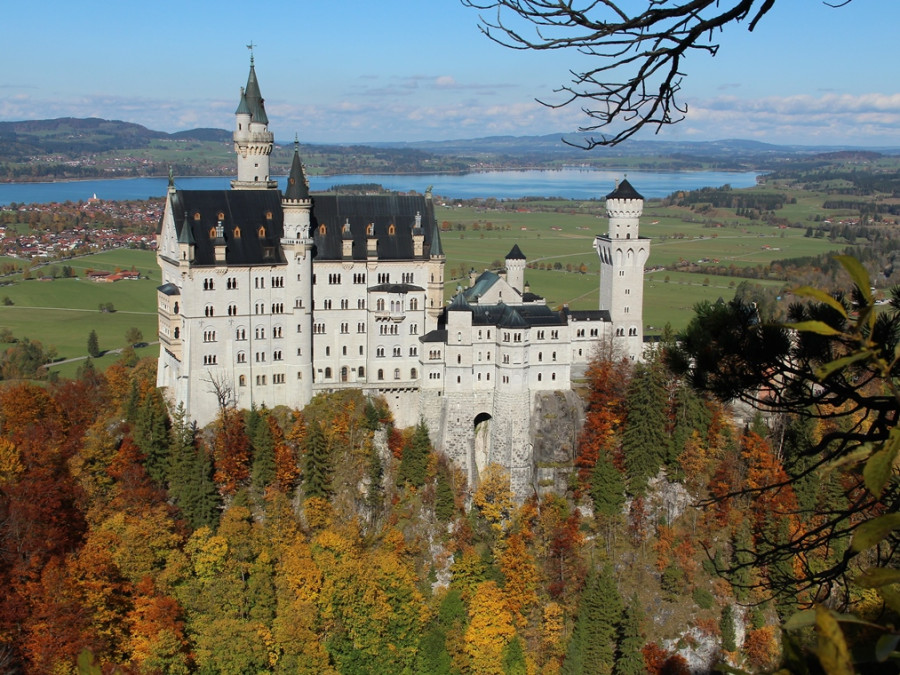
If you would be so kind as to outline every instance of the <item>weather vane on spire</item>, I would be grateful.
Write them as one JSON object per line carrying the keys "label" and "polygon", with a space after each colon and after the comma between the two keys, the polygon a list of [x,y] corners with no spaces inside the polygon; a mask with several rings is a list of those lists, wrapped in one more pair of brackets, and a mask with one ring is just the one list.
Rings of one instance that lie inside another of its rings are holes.
{"label": "weather vane on spire", "polygon": [[254,58],[253,50],[256,45],[252,41],[248,44],[246,46],[251,53],[251,64],[253,64]]}

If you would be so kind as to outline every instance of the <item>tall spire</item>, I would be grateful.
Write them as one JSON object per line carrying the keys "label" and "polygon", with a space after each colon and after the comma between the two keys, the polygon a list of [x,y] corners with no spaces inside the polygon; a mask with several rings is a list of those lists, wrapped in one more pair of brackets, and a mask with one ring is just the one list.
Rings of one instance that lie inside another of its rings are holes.
{"label": "tall spire", "polygon": [[307,181],[303,169],[299,154],[299,141],[295,136],[294,152],[291,169],[289,174],[287,188],[283,197],[288,200],[302,200],[309,199],[309,191]]}
{"label": "tall spire", "polygon": [[244,97],[251,114],[253,123],[268,125],[268,119],[264,107],[264,99],[262,98],[258,81],[256,74],[253,56],[251,51],[251,57],[250,70],[246,87],[245,86]]}

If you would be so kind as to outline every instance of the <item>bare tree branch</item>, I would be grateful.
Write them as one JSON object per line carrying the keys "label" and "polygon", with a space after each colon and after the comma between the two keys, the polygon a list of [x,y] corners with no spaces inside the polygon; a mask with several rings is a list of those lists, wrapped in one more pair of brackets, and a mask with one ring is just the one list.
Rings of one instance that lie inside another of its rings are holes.
{"label": "bare tree branch", "polygon": [[[714,36],[728,25],[746,22],[751,32],[773,6],[776,0],[648,0],[644,3],[615,0],[461,0],[463,5],[481,10],[492,10],[493,18],[480,14],[480,29],[489,39],[509,48],[523,50],[572,50],[599,60],[600,65],[585,71],[571,70],[571,82],[554,91],[562,95],[562,100],[554,102],[537,99],[544,105],[556,109],[577,103],[593,122],[579,128],[579,132],[599,132],[576,145],[589,149],[599,145],[613,146],[629,138],[645,126],[660,128],[683,120],[689,108],[677,99],[685,73],[681,70],[685,58],[694,51],[715,56],[720,46]],[[832,6],[842,6],[848,4],[850,0],[845,0]],[[632,8],[643,3],[643,9]]]}

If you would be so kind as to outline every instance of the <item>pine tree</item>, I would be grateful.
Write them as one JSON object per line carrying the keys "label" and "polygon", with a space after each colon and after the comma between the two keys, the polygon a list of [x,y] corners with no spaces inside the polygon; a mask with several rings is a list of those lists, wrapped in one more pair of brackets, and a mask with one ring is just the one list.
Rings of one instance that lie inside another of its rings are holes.
{"label": "pine tree", "polygon": [[748,521],[745,519],[736,531],[732,543],[732,571],[730,575],[730,579],[735,597],[739,602],[745,602],[749,600],[752,581],[752,573],[751,566],[754,560],[755,554],[753,547],[752,533]]}
{"label": "pine tree", "polygon": [[196,446],[194,426],[186,420],[183,404],[179,404],[174,416],[168,476],[169,492],[193,530],[206,525],[214,529],[218,522],[221,505],[221,501],[212,478],[212,467],[209,458],[204,450]]}
{"label": "pine tree", "polygon": [[642,627],[643,617],[637,597],[633,595],[625,610],[624,616],[620,625],[618,647],[614,670],[615,675],[642,675],[645,671],[645,664],[641,650],[644,645],[644,637]]}
{"label": "pine tree", "polygon": [[607,453],[601,453],[591,473],[590,495],[594,505],[595,514],[611,517],[621,514],[625,501],[625,486],[623,478],[619,471],[613,464]]}
{"label": "pine tree", "polygon": [[622,443],[628,479],[629,494],[639,495],[644,493],[648,480],[656,475],[668,457],[667,416],[667,394],[661,364],[638,364],[635,368],[626,399],[627,419],[622,438]]}
{"label": "pine tree", "polygon": [[404,447],[398,474],[398,485],[406,483],[416,487],[420,487],[425,484],[428,463],[431,451],[431,444],[427,427],[421,419],[408,442]]}
{"label": "pine tree", "polygon": [[729,652],[735,652],[737,649],[733,609],[731,604],[727,604],[722,611],[720,621],[720,627],[722,650]]}
{"label": "pine tree", "polygon": [[435,492],[435,516],[441,522],[448,522],[453,519],[456,513],[456,509],[455,498],[448,474],[449,470],[446,466],[441,465],[438,469]]}
{"label": "pine tree", "polygon": [[528,671],[524,651],[519,637],[516,634],[505,647],[503,653],[503,663],[502,663],[504,675],[527,675]]}
{"label": "pine tree", "polygon": [[133,425],[133,438],[145,457],[144,465],[147,473],[156,485],[165,486],[170,462],[169,454],[170,438],[169,429],[170,423],[167,409],[164,401],[158,389],[154,388],[149,391],[138,404]]}
{"label": "pine tree", "polygon": [[247,434],[251,442],[253,457],[251,469],[251,483],[254,491],[261,494],[275,479],[275,455],[274,440],[269,423],[267,410],[258,411],[254,406],[247,414],[246,426]]}
{"label": "pine tree", "polygon": [[562,672],[570,675],[591,674],[605,675],[612,673],[615,660],[616,646],[619,628],[623,617],[622,601],[617,589],[611,566],[607,565],[601,573],[593,569],[588,578],[580,601],[575,625],[563,666]]}
{"label": "pine tree", "polygon": [[305,462],[303,480],[305,498],[318,497],[327,499],[331,492],[331,461],[326,439],[320,424],[312,424],[305,443]]}
{"label": "pine tree", "polygon": [[95,330],[91,330],[87,342],[87,349],[88,355],[92,358],[98,358],[101,353],[99,348],[99,344],[97,335]]}

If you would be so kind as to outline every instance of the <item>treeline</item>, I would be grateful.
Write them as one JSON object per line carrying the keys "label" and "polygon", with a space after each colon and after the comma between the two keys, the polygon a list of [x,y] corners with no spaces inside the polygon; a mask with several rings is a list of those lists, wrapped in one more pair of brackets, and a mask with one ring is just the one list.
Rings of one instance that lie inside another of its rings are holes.
{"label": "treeline", "polygon": [[847,200],[826,200],[823,204],[823,209],[839,209],[855,211],[861,215],[875,219],[879,219],[881,215],[885,214],[894,215],[900,215],[900,205],[873,202],[869,201]]}
{"label": "treeline", "polygon": [[729,208],[747,210],[754,210],[759,212],[774,211],[782,208],[788,201],[788,197],[782,193],[734,192],[729,185],[716,188],[707,187],[687,192],[677,192],[671,194],[663,200],[663,205],[684,206],[709,205],[714,208]]}

